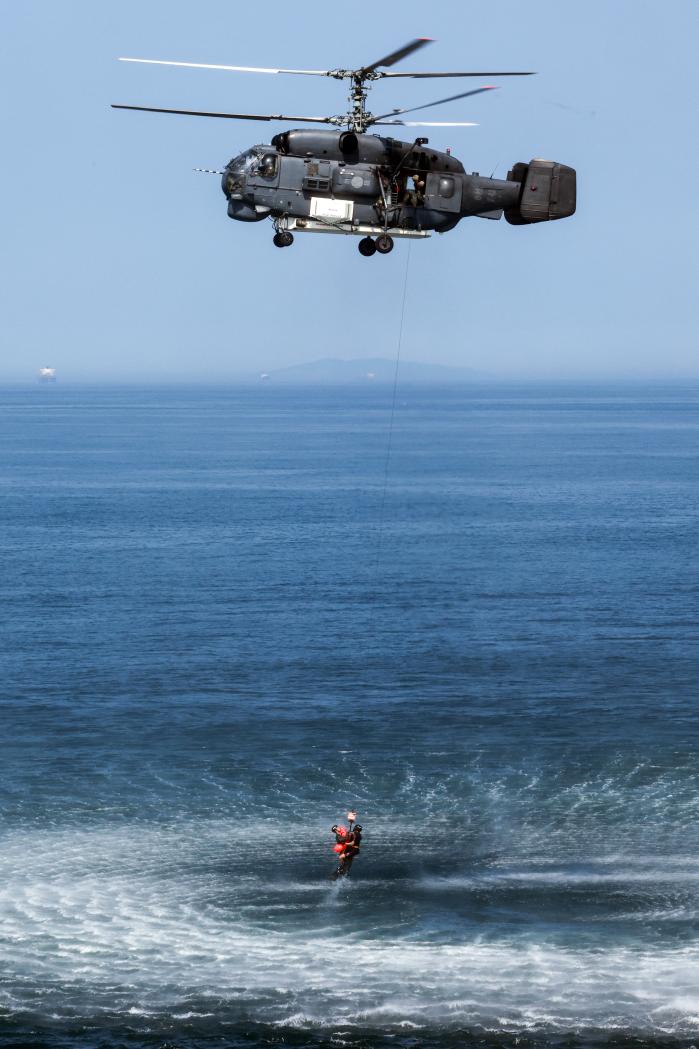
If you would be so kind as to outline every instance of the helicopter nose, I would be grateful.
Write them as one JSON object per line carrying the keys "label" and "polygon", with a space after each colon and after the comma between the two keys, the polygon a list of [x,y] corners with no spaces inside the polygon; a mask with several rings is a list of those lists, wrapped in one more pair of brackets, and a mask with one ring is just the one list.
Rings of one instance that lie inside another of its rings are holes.
{"label": "helicopter nose", "polygon": [[241,199],[245,186],[245,155],[241,155],[234,158],[225,166],[221,184],[224,195],[229,199]]}
{"label": "helicopter nose", "polygon": [[241,199],[244,189],[244,173],[230,166],[228,166],[224,171],[221,184],[223,192],[227,199]]}
{"label": "helicopter nose", "polygon": [[239,179],[237,179],[234,171],[229,164],[224,170],[221,182],[222,191],[229,200],[233,194],[239,191]]}

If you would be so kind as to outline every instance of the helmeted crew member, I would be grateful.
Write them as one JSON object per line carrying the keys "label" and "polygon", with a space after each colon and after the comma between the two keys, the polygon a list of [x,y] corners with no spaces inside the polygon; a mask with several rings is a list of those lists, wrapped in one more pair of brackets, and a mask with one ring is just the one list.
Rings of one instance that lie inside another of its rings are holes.
{"label": "helmeted crew member", "polygon": [[358,854],[360,850],[362,829],[361,825],[357,824],[349,833],[346,840],[343,855],[347,857],[351,860]]}

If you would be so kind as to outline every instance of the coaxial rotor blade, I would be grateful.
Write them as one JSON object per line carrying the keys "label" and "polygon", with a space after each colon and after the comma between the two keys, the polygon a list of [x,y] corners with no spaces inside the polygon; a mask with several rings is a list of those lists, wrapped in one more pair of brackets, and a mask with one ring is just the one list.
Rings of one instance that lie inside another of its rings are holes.
{"label": "coaxial rotor blade", "polygon": [[406,45],[358,71],[361,75],[376,71],[380,66],[392,66],[420,48],[432,42],[431,38],[417,38]]}
{"label": "coaxial rotor blade", "polygon": [[473,122],[435,122],[413,121],[394,120],[392,121],[379,121],[375,122],[375,126],[395,126],[418,127],[475,127],[480,125]]}
{"label": "coaxial rotor blade", "polygon": [[308,122],[328,124],[336,124],[339,118],[328,118],[301,116],[269,115],[200,111],[128,105],[112,104],[112,108],[129,110],[192,116],[228,119],[236,119],[258,121],[277,121]]}
{"label": "coaxial rotor blade", "polygon": [[490,85],[451,96],[434,102],[413,107],[408,107],[400,109],[394,109],[392,112],[380,115],[370,121],[371,124],[396,116],[432,107],[467,97],[476,95],[488,91],[498,89]]}
{"label": "coaxial rotor blade", "polygon": [[270,74],[281,74],[312,75],[329,76],[329,71],[288,69],[259,67],[243,67],[230,65],[198,63],[180,61],[160,60],[126,57],[120,57],[118,61],[138,63],[217,70],[248,72]]}
{"label": "coaxial rotor blade", "polygon": [[439,78],[462,77],[492,77],[515,76],[525,76],[536,75],[534,71],[516,72],[409,72],[387,72],[379,71],[378,75],[382,78],[391,77],[416,78]]}

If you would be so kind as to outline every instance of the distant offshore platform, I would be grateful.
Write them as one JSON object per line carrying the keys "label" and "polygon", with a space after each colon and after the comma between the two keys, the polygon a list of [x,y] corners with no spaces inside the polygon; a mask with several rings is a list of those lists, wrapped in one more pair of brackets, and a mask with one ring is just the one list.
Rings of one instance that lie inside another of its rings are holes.
{"label": "distant offshore platform", "polygon": [[37,378],[40,383],[56,383],[56,372],[55,368],[49,367],[43,367],[39,369]]}

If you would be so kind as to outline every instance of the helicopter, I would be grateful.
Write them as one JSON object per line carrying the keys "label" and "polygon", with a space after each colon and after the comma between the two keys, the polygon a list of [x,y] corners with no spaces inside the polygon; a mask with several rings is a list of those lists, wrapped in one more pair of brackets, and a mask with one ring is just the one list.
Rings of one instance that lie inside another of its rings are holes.
{"label": "helicopter", "polygon": [[572,168],[543,158],[515,164],[503,180],[466,172],[462,163],[448,151],[430,149],[426,136],[407,143],[387,134],[368,134],[370,128],[475,126],[471,121],[427,122],[402,119],[405,115],[494,90],[494,85],[481,86],[422,105],[399,108],[375,116],[367,108],[367,92],[377,81],[389,78],[492,78],[533,75],[529,72],[396,72],[390,68],[433,41],[420,37],[376,61],[357,69],[305,70],[223,65],[124,57],[119,61],[248,73],[320,76],[350,82],[347,113],[328,117],[216,112],[116,104],[111,108],[221,119],[330,125],[334,130],[307,128],[282,131],[271,138],[271,143],[254,145],[229,161],[220,173],[229,218],[248,223],[271,219],[274,229],[273,243],[280,249],[292,245],[295,233],[310,232],[360,236],[358,250],[364,257],[391,252],[395,238],[423,238],[453,230],[463,217],[473,216],[495,220],[503,217],[514,226],[571,217],[576,208],[576,171]]}

